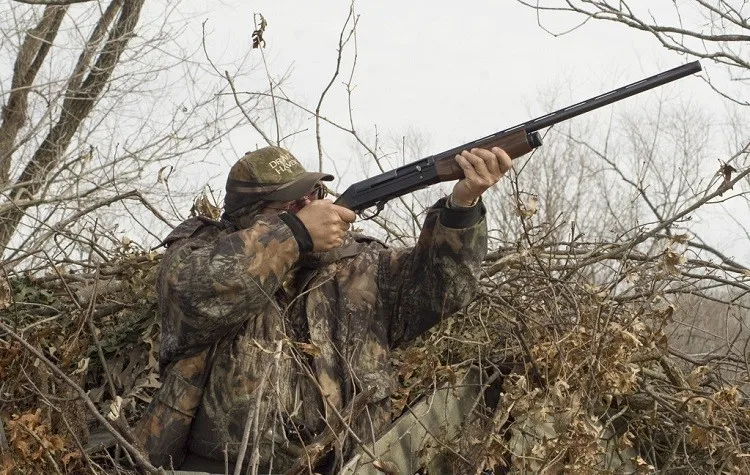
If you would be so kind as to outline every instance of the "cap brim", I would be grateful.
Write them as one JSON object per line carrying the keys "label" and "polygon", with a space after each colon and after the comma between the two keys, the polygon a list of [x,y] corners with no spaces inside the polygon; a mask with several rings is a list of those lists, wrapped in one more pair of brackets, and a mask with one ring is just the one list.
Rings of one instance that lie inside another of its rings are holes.
{"label": "cap brim", "polygon": [[335,178],[332,175],[318,172],[308,172],[293,181],[285,184],[273,191],[263,197],[263,201],[290,201],[299,199],[305,196],[311,192],[316,184],[320,181],[331,181]]}

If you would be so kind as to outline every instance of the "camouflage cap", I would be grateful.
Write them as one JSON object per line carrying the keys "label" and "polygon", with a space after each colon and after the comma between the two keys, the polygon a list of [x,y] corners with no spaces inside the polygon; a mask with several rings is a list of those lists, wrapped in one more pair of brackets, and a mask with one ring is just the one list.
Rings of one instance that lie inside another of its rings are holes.
{"label": "camouflage cap", "polygon": [[315,172],[307,172],[299,161],[287,150],[277,147],[266,147],[255,151],[247,153],[233,165],[230,171],[226,186],[225,211],[230,213],[240,208],[259,201],[289,201],[298,199],[309,193],[320,180],[330,181],[334,179],[333,175]]}

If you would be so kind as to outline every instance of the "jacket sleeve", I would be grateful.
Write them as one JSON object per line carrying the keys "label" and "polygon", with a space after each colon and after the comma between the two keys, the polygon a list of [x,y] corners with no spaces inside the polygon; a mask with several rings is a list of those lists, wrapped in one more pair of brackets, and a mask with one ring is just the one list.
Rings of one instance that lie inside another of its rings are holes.
{"label": "jacket sleeve", "polygon": [[392,346],[415,339],[440,321],[443,316],[450,316],[469,304],[476,292],[481,264],[487,252],[486,210],[481,202],[471,211],[462,211],[446,208],[446,199],[441,199],[429,210],[416,246],[402,249],[387,249],[381,252],[378,273],[378,287],[389,330],[389,340]]}
{"label": "jacket sleeve", "polygon": [[265,217],[258,220],[249,228],[227,234],[200,236],[178,241],[170,247],[165,255],[157,282],[160,312],[162,316],[162,335],[161,360],[163,365],[175,360],[196,354],[214,343],[244,323],[258,326],[258,332],[272,332],[278,329],[264,328],[260,313],[274,305],[274,295],[285,275],[299,258],[299,247],[291,229],[278,217]]}

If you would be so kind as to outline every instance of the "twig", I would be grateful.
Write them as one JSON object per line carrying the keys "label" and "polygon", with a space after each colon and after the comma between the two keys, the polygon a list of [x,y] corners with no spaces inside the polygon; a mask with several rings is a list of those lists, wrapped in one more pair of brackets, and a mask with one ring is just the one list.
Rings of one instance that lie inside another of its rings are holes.
{"label": "twig", "polygon": [[138,196],[137,190],[134,190],[105,199],[79,211],[63,221],[59,222],[52,226],[47,226],[43,223],[39,223],[45,227],[50,227],[47,232],[37,239],[38,244],[35,249],[28,251],[22,256],[17,257],[0,262],[0,266],[11,268],[18,265],[23,260],[37,252],[41,252],[41,245],[52,236],[58,233],[66,233],[65,228],[69,224],[94,211],[102,207],[109,206],[118,201],[134,198]]}
{"label": "twig", "polygon": [[0,417],[0,454],[5,455],[5,454],[9,449],[8,441],[7,438],[3,423],[2,417]]}
{"label": "twig", "polygon": [[[269,71],[263,47],[259,45],[259,49],[269,85],[269,92],[271,96],[272,104],[272,108],[276,129],[276,143],[280,146],[282,141],[281,137],[280,122],[279,124],[278,111],[274,91],[274,84]],[[258,26],[256,22],[256,14],[253,15],[254,26],[257,32]],[[261,22],[266,22],[261,14]]]}
{"label": "twig", "polygon": [[206,58],[213,69],[218,75],[225,77],[229,86],[230,86],[235,103],[253,128],[255,129],[268,145],[279,145],[273,142],[262,130],[255,120],[253,120],[245,110],[242,104],[239,100],[238,94],[233,81],[228,70],[225,70],[223,75],[218,69],[208,53],[205,40],[206,36],[205,31],[205,20],[202,24],[202,47]]}
{"label": "twig", "polygon": [[136,191],[135,195],[144,207],[150,211],[153,215],[172,229],[176,226],[170,222],[167,218],[162,215],[162,213],[147,200],[140,191]]}
{"label": "twig", "polygon": [[[99,339],[93,321],[93,316],[99,281],[99,270],[98,266],[95,275],[94,286],[86,314],[86,322],[97,347],[97,352],[107,379],[112,399],[114,400],[117,395],[113,379],[107,365]],[[62,275],[49,256],[46,251],[43,251],[53,269],[64,286],[71,300],[79,311],[84,311],[77,298],[68,285],[65,278]]]}
{"label": "twig", "polygon": [[73,430],[64,414],[58,410],[60,416],[68,431],[73,439],[81,454],[87,466],[92,474],[96,475],[92,462],[90,458],[82,444],[79,438]]}
{"label": "twig", "polygon": [[316,437],[313,441],[306,445],[304,449],[307,456],[298,459],[294,467],[287,471],[285,475],[301,475],[311,470],[319,459],[330,450],[330,446],[338,437],[341,432],[346,429],[347,422],[355,419],[363,410],[376,390],[376,387],[372,387],[358,394],[353,399],[341,413],[340,417],[333,420],[326,427],[322,434]]}
{"label": "twig", "polygon": [[691,213],[709,202],[714,198],[721,195],[727,190],[750,174],[750,167],[737,175],[735,179],[730,182],[722,184],[718,189],[693,203],[692,205],[668,219],[662,222],[654,228],[627,242],[603,254],[594,258],[585,260],[569,270],[569,274],[596,262],[616,256],[623,252],[633,248],[637,245],[656,235],[661,231],[667,228],[677,221],[685,217]]}
{"label": "twig", "polygon": [[[252,474],[257,475],[257,471],[259,456],[258,448],[260,443],[259,428],[260,410],[266,382],[270,375],[273,366],[268,366],[264,371],[257,388],[255,389],[256,395],[255,406],[249,405],[238,455],[235,464],[234,475],[240,475],[241,473],[247,447],[249,443],[251,428],[253,432],[253,452],[251,457],[250,468]],[[281,339],[277,343],[277,351],[279,351],[282,344]]]}
{"label": "twig", "polygon": [[357,19],[355,18],[351,29],[346,40],[344,36],[348,25],[354,14],[354,5],[352,1],[349,10],[348,15],[342,28],[339,37],[336,64],[335,70],[333,75],[321,94],[315,110],[315,118],[316,142],[318,150],[319,160],[319,171],[323,172],[323,153],[320,129],[320,112],[324,98],[338,76],[339,75],[344,47],[348,41],[356,27]]}
{"label": "twig", "polygon": [[253,118],[252,119],[244,108],[242,104],[239,100],[235,86],[233,81],[230,76],[229,71],[225,71],[224,76],[230,86],[236,104],[242,113],[251,125],[261,136],[267,144],[273,146],[277,146],[278,144],[271,140],[263,131]]}
{"label": "twig", "polygon": [[97,330],[94,324],[93,317],[97,295],[99,280],[99,268],[97,267],[94,286],[87,311],[87,316],[86,318],[89,330],[95,343],[100,361],[106,377],[112,400],[114,401],[117,395],[117,393],[113,378],[107,364],[99,338],[97,334]]}

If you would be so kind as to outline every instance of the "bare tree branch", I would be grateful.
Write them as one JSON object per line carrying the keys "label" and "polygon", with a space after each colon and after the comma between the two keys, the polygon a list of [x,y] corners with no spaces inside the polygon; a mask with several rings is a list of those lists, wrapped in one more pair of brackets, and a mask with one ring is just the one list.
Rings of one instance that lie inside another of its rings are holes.
{"label": "bare tree branch", "polygon": [[[674,9],[677,19],[657,17],[649,10],[638,13],[626,2],[609,2],[605,0],[545,0],[533,2],[525,0],[515,0],[520,4],[536,10],[539,25],[546,31],[556,36],[566,34],[580,27],[589,20],[600,20],[623,24],[630,28],[648,33],[654,36],[664,48],[699,58],[709,59],[726,66],[733,80],[744,82],[749,80],[750,60],[748,60],[747,45],[750,40],[750,22],[741,10],[747,6],[744,0],[727,1],[721,0],[697,0],[691,4],[674,2]],[[566,31],[554,33],[549,26],[544,26],[540,16],[540,12],[563,13],[573,13],[583,17],[583,21],[578,25]],[[750,106],[749,102],[741,94],[734,97],[714,85],[707,73],[705,79],[718,92],[738,104]],[[682,18],[691,18],[687,25]]]}
{"label": "bare tree branch", "polygon": [[156,472],[156,468],[152,466],[139,450],[128,442],[109,422],[106,418],[101,415],[96,407],[84,390],[54,364],[23,338],[17,334],[8,326],[4,322],[0,321],[0,330],[2,330],[14,340],[20,343],[24,348],[45,365],[58,377],[61,379],[75,391],[94,417],[117,439],[118,443],[122,445],[135,460],[140,468],[150,473]]}
{"label": "bare tree branch", "polygon": [[[323,102],[326,95],[332,86],[339,74],[344,48],[356,30],[357,18],[354,14],[354,2],[350,4],[349,12],[340,32],[337,48],[337,54],[335,70],[330,80],[322,92],[317,103],[314,114],[316,126],[316,140],[319,162],[318,167],[319,171],[323,172],[323,153],[321,136],[320,131],[320,114]],[[351,21],[352,25],[347,34],[347,27]]]}

